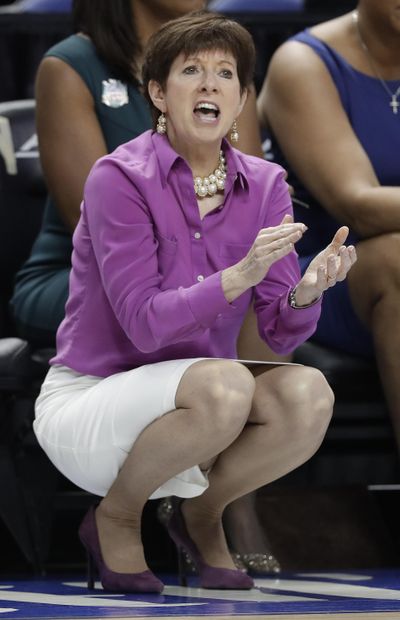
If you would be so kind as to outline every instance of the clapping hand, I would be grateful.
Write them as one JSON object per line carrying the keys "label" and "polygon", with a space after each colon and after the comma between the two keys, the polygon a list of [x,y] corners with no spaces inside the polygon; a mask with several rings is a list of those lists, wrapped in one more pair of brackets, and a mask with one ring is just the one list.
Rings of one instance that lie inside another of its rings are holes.
{"label": "clapping hand", "polygon": [[311,303],[318,298],[326,290],[346,278],[348,272],[357,259],[356,251],[354,245],[344,246],[349,232],[348,226],[342,226],[336,232],[330,244],[315,257],[310,263],[302,278],[296,287],[295,298],[297,306],[305,306]]}
{"label": "clapping hand", "polygon": [[[295,244],[302,236],[308,228],[300,222],[294,223],[292,215],[286,214],[279,225],[260,230],[252,246],[246,256],[238,263],[222,271],[222,286],[226,298],[230,303],[247,289],[258,284],[265,276],[272,264],[292,252]],[[324,291],[346,277],[347,273],[356,260],[356,252],[354,246],[343,246],[349,231],[345,225],[337,231],[331,243],[313,259],[295,290],[295,302],[297,306],[307,306],[320,297]]]}
{"label": "clapping hand", "polygon": [[302,236],[307,229],[305,225],[299,222],[295,223],[291,215],[285,215],[281,223],[276,226],[265,228],[260,230],[247,255],[234,267],[239,277],[243,279],[244,285],[246,288],[257,285],[265,276],[272,264],[293,251],[294,245]]}

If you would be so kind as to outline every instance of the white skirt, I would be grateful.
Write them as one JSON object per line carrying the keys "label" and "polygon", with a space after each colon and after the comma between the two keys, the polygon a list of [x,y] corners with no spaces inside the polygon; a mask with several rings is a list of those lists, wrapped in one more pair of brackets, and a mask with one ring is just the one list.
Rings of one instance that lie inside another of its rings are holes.
{"label": "white skirt", "polygon": [[[57,469],[76,485],[98,496],[105,496],[113,483],[134,443],[143,430],[156,419],[175,409],[175,395],[184,372],[193,364],[205,358],[194,358],[167,361],[147,365],[105,378],[81,374],[61,365],[51,367],[43,384],[36,402],[34,428],[39,443]],[[200,495],[208,486],[208,478],[197,465],[166,481],[166,482],[151,495],[150,500],[172,495],[188,498]]]}

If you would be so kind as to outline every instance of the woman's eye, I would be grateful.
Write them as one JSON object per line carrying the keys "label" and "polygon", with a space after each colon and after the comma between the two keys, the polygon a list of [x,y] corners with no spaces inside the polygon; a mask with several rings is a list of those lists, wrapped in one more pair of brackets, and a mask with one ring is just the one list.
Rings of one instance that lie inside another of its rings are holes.
{"label": "woman's eye", "polygon": [[187,67],[185,67],[183,71],[183,73],[188,74],[192,74],[196,72],[197,71],[197,67],[193,65]]}
{"label": "woman's eye", "polygon": [[223,69],[221,72],[221,74],[224,78],[231,79],[233,74],[232,75],[232,71],[228,69]]}

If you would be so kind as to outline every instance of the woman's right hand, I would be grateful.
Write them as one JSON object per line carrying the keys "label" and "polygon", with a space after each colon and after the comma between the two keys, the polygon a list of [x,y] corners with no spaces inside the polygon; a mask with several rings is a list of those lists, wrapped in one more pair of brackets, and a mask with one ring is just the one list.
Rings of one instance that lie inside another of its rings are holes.
{"label": "woman's right hand", "polygon": [[271,265],[293,251],[294,245],[308,228],[303,223],[293,222],[292,216],[286,214],[281,223],[277,226],[261,229],[247,255],[240,262],[222,271],[222,287],[227,301],[231,302],[248,289],[258,284],[266,275]]}

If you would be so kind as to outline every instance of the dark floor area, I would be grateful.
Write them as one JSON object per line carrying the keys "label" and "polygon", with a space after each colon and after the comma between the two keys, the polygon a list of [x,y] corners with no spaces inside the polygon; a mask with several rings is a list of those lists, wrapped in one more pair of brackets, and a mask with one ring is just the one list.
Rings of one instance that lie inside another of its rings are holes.
{"label": "dark floor area", "polygon": [[[400,491],[386,491],[372,492],[361,486],[313,488],[298,488],[272,485],[259,493],[257,503],[258,511],[273,550],[284,570],[295,571],[395,568],[400,565],[400,536],[398,526],[400,511]],[[78,526],[90,498],[85,498],[80,509],[75,497],[71,503],[71,509],[65,508],[68,501],[64,496],[61,508],[56,508],[51,536],[51,545],[44,571],[49,575],[65,572],[84,571],[85,555],[77,537]],[[154,570],[165,572],[176,570],[175,550],[156,516],[156,502],[149,502],[144,513],[144,533],[145,547],[148,551],[148,562]],[[0,523],[0,575],[33,574],[32,568],[25,559],[9,532],[4,525]]]}

